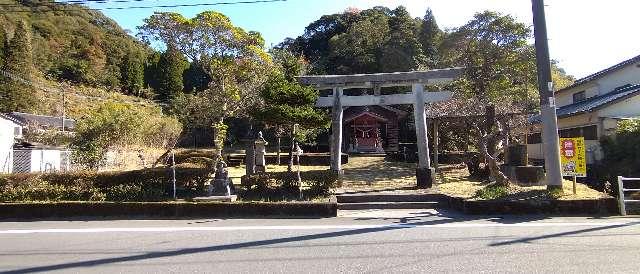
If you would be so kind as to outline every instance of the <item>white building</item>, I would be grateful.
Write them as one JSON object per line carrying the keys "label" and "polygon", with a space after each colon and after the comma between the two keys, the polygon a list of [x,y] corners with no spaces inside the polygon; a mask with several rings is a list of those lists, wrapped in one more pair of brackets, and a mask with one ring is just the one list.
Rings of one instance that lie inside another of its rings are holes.
{"label": "white building", "polygon": [[70,166],[69,151],[62,148],[47,146],[39,144],[22,143],[14,146],[13,157],[13,173],[49,172],[69,171]]}
{"label": "white building", "polygon": [[0,173],[11,173],[13,169],[13,147],[16,141],[16,138],[22,138],[22,127],[12,118],[2,114],[0,114]]}
{"label": "white building", "polygon": [[[619,121],[627,119],[640,117],[640,55],[578,80],[570,86],[555,92],[559,133],[560,137],[584,137],[587,149],[587,159],[588,165],[603,158],[599,143],[601,137],[610,135],[615,133]],[[530,134],[528,140],[528,157],[534,161],[544,159],[543,150],[541,142],[540,115],[530,119],[533,124],[530,128]]]}

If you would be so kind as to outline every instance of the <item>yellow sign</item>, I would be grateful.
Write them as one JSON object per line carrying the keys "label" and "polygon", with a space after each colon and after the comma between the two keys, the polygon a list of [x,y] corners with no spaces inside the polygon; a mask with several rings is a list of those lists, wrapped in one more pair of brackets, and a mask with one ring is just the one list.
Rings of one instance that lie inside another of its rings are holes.
{"label": "yellow sign", "polygon": [[586,155],[585,142],[583,137],[576,138],[560,138],[560,151],[561,157],[562,175],[565,176],[586,177]]}

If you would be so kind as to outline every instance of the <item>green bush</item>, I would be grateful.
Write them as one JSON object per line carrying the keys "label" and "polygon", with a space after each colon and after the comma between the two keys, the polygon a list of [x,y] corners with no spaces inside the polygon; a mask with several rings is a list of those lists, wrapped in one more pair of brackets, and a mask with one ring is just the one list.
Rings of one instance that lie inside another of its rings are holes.
{"label": "green bush", "polygon": [[85,183],[74,185],[62,185],[52,184],[44,180],[41,176],[37,175],[27,178],[19,184],[8,184],[3,187],[0,193],[0,201],[86,201],[104,201],[106,197],[105,193],[101,193],[99,189],[89,184]]}
{"label": "green bush", "polygon": [[600,142],[604,157],[600,164],[595,167],[594,171],[597,182],[596,187],[603,189],[606,181],[610,182],[615,193],[609,193],[617,195],[617,176],[634,177],[640,177],[640,120],[634,119],[620,122],[615,136],[609,137],[604,137]]}
{"label": "green bush", "polygon": [[[297,199],[299,196],[299,190],[296,172],[273,172],[271,173],[261,173],[250,175],[246,175],[242,177],[243,198],[248,199],[273,200],[280,200]],[[305,171],[300,173],[303,187],[303,196],[307,199],[326,196],[330,193],[331,188],[337,187],[338,179],[336,174],[327,170],[317,170],[315,171]]]}
{"label": "green bush", "polygon": [[[159,201],[172,197],[171,170],[167,168],[155,168],[121,172],[106,172],[102,173],[90,172],[81,172],[34,174],[13,174],[0,176],[0,201],[8,202],[25,201]],[[197,164],[181,164],[176,166],[176,185],[183,197],[191,197],[202,194],[204,190],[204,184],[208,180],[211,170]]]}
{"label": "green bush", "polygon": [[189,159],[198,158],[206,158],[210,159],[215,160],[217,156],[217,150],[213,149],[180,149],[175,152],[174,157],[176,163],[189,163]]}
{"label": "green bush", "polygon": [[476,192],[476,197],[485,200],[493,200],[502,198],[508,195],[509,193],[508,188],[505,186],[494,184],[490,184],[492,185],[487,185],[485,188],[481,189]]}

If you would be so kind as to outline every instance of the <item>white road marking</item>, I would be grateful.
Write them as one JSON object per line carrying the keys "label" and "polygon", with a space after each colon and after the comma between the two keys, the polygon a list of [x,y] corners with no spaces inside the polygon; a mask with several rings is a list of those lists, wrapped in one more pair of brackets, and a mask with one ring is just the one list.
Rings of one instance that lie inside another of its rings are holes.
{"label": "white road marking", "polygon": [[304,225],[282,226],[205,226],[183,227],[131,227],[109,228],[76,228],[24,229],[20,229],[0,230],[0,234],[25,234],[48,233],[106,233],[129,232],[177,232],[200,231],[237,231],[260,230],[343,230],[366,229],[389,229],[412,228],[472,228],[495,227],[592,227],[621,226],[637,224],[634,222],[592,222],[572,223],[550,222],[535,222],[531,223],[513,223],[509,224],[497,223],[457,223],[435,224],[396,224],[374,225]]}

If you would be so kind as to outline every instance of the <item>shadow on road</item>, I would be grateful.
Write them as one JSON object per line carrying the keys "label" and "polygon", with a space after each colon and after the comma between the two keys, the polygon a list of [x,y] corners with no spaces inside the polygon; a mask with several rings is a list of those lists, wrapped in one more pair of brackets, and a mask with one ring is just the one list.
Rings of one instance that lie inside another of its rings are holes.
{"label": "shadow on road", "polygon": [[[446,214],[435,214],[426,212],[424,213],[417,213],[411,217],[401,218],[392,224],[374,227],[322,233],[307,235],[246,242],[194,248],[185,248],[171,251],[151,252],[144,254],[124,256],[50,265],[26,268],[9,271],[3,273],[24,273],[45,272],[75,268],[80,267],[91,267],[109,264],[144,260],[177,256],[201,253],[259,247],[280,244],[339,237],[398,230],[419,226],[445,224],[482,219],[478,217],[473,217],[459,218],[459,216],[449,216]],[[593,228],[550,234],[534,237],[525,238],[497,243],[489,244],[490,247],[495,247],[521,243],[525,243],[537,240],[551,238],[624,227],[638,224],[639,222],[633,222],[625,224],[617,224]],[[483,220],[495,221],[494,222],[511,224],[531,221],[530,215],[528,218],[508,217],[491,217]],[[423,221],[416,221],[416,219],[435,216],[442,217],[442,219]]]}

